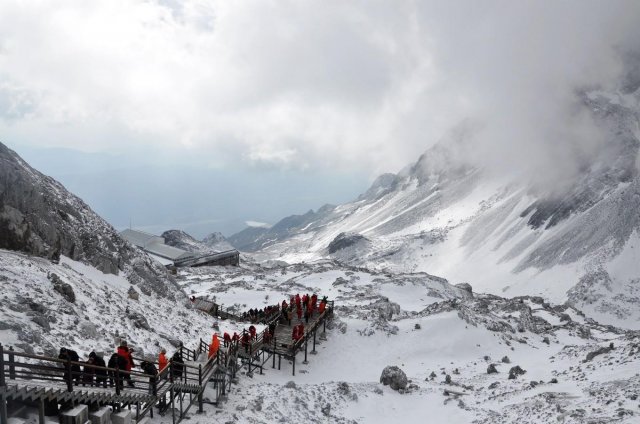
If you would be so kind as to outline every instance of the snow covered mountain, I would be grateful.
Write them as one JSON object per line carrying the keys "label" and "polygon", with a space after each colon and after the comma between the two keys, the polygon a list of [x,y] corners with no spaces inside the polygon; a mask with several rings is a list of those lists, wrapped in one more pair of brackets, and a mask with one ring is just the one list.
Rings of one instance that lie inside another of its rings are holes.
{"label": "snow covered mountain", "polygon": [[233,247],[229,244],[221,233],[215,233],[209,234],[201,242],[182,230],[169,230],[164,232],[161,236],[165,239],[165,244],[182,249],[189,252],[200,253],[220,252],[233,249]]}
{"label": "snow covered mountain", "polygon": [[331,257],[350,264],[403,272],[422,271],[441,276],[457,283],[468,282],[477,290],[510,296],[538,294],[559,303],[568,300],[596,317],[637,327],[640,310],[637,294],[640,289],[640,200],[639,152],[640,146],[640,91],[636,83],[619,92],[589,91],[578,96],[594,121],[607,137],[606,143],[583,160],[577,173],[560,184],[502,176],[473,160],[473,128],[463,127],[448,139],[426,151],[416,162],[399,173],[382,175],[355,201],[335,207],[328,205],[316,211],[283,219],[271,228],[233,236],[231,240],[244,239],[238,247],[255,253],[257,259],[278,259],[293,263]]}
{"label": "snow covered mountain", "polygon": [[0,143],[0,248],[19,251],[38,256],[56,259],[63,256],[88,264],[103,272],[117,275],[121,273],[133,284],[146,294],[154,293],[170,299],[184,298],[184,294],[166,272],[164,268],[145,254],[122,239],[114,228],[94,212],[81,199],[70,193],[58,182],[32,168],[13,151]]}

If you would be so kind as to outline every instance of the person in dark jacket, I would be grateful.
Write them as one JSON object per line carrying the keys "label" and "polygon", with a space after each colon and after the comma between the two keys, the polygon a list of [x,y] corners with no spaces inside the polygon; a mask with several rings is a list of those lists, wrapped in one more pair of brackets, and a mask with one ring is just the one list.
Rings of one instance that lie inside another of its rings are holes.
{"label": "person in dark jacket", "polygon": [[119,378],[116,378],[116,372],[112,370],[117,368],[121,371],[126,371],[127,362],[126,362],[125,358],[117,353],[113,353],[108,363],[108,368],[113,369],[108,371],[110,384],[112,388],[114,384],[114,381],[119,388],[123,388],[124,377],[124,373],[119,373]]}
{"label": "person in dark jacket", "polygon": [[[65,367],[64,375],[63,377],[65,381],[68,381],[70,377],[77,384],[81,383],[82,375],[80,365],[76,364],[71,364],[71,377],[69,375],[66,365],[62,365]],[[74,362],[80,362],[79,356],[76,351],[64,347],[60,349],[58,359],[67,360]]]}
{"label": "person in dark jacket", "polygon": [[179,380],[182,378],[184,370],[184,361],[179,351],[176,351],[171,359],[171,375],[174,380]]}
{"label": "person in dark jacket", "polygon": [[88,359],[83,367],[82,376],[82,385],[84,386],[86,385],[93,386],[94,380],[95,370],[94,366],[95,364],[93,358],[89,357]]}
{"label": "person in dark jacket", "polygon": [[100,369],[106,367],[105,363],[104,358],[98,355],[92,351],[89,355],[89,360],[92,361],[92,364],[97,367],[102,367],[95,369],[94,373],[96,378],[96,386],[100,386],[102,384],[106,389],[107,385],[107,369]]}
{"label": "person in dark jacket", "polygon": [[154,384],[158,371],[154,364],[148,361],[141,361],[140,367],[145,374],[149,375],[149,394],[154,394]]}

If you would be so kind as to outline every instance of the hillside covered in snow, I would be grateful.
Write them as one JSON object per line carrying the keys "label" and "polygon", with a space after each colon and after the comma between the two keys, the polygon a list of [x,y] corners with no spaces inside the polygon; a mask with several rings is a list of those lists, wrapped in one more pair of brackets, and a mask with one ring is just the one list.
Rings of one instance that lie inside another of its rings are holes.
{"label": "hillside covered in snow", "polygon": [[443,277],[454,283],[468,282],[477,290],[506,296],[539,295],[558,303],[567,301],[594,317],[609,322],[636,328],[640,313],[638,294],[640,279],[640,132],[640,90],[637,83],[615,93],[594,90],[580,94],[578,101],[607,140],[580,159],[578,169],[565,179],[549,180],[546,175],[505,175],[476,161],[475,137],[477,129],[472,124],[460,127],[399,173],[381,175],[356,201],[338,206],[327,205],[314,212],[288,217],[269,228],[251,228],[229,238],[242,241],[237,247],[253,253],[256,259],[275,259],[293,263],[328,258],[352,265],[399,272],[426,272]]}

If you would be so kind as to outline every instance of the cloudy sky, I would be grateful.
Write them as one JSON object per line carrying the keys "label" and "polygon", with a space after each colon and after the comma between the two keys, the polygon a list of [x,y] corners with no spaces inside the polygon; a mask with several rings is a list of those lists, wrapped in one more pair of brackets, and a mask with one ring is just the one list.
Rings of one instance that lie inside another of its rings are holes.
{"label": "cloudy sky", "polygon": [[[355,198],[380,172],[396,172],[458,125],[470,119],[483,123],[477,151],[501,164],[535,168],[567,154],[557,141],[577,139],[587,147],[595,133],[575,109],[575,89],[594,86],[613,88],[623,71],[621,58],[640,38],[640,1],[306,1],[104,0],[0,1],[0,140],[84,198],[116,227],[135,225],[155,232],[178,226],[200,236],[213,230],[229,234],[242,228],[246,220],[273,223],[280,217]],[[577,144],[570,142],[566,151],[574,152]]]}

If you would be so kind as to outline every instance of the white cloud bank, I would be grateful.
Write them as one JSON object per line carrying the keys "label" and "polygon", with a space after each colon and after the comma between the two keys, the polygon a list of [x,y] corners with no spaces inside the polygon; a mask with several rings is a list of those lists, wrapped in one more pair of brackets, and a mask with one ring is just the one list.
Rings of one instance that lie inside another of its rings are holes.
{"label": "white cloud bank", "polygon": [[0,5],[0,133],[5,141],[99,151],[127,151],[194,152],[213,166],[226,166],[241,162],[270,167],[357,167],[375,172],[396,170],[412,160],[465,117],[482,120],[486,138],[507,154],[547,161],[559,138],[584,137],[585,122],[571,113],[573,89],[580,86],[616,80],[620,69],[618,52],[640,38],[640,1],[611,1],[516,2],[504,1],[392,1],[213,1],[71,0],[52,2],[5,0]]}

